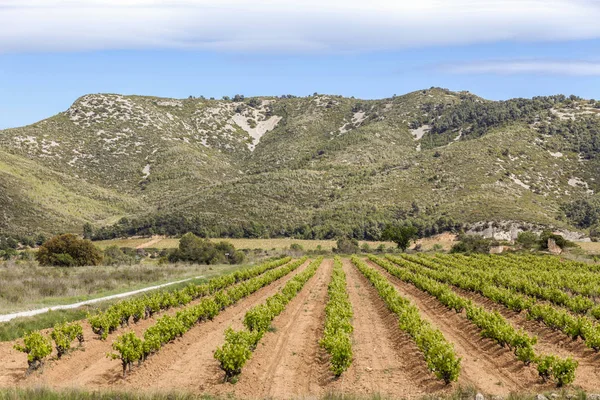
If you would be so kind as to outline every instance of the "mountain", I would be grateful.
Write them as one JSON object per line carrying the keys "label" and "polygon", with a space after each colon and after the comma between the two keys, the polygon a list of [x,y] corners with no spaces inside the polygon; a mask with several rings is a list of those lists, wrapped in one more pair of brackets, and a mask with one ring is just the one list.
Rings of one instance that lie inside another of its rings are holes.
{"label": "mountain", "polygon": [[573,202],[597,204],[600,140],[600,102],[569,96],[553,96],[495,102],[467,93],[433,88],[380,100],[362,100],[331,95],[260,97],[216,100],[200,98],[177,99],[109,94],[90,94],[77,99],[67,111],[29,126],[0,131],[0,232],[23,235],[36,233],[79,232],[86,221],[95,225],[98,237],[140,233],[180,233],[189,229],[201,234],[234,236],[291,235],[306,237],[331,237],[343,234],[376,239],[384,222],[410,220],[420,226],[424,235],[451,227],[483,221],[516,221],[572,229],[587,229],[596,222],[573,217]]}

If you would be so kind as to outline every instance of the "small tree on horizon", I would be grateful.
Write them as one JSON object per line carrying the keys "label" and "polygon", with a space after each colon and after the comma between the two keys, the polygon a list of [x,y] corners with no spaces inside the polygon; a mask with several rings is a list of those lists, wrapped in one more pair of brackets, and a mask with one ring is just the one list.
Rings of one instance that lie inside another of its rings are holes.
{"label": "small tree on horizon", "polygon": [[384,230],[382,235],[382,239],[394,242],[404,253],[409,246],[412,240],[416,239],[418,231],[414,226],[410,225],[388,225]]}

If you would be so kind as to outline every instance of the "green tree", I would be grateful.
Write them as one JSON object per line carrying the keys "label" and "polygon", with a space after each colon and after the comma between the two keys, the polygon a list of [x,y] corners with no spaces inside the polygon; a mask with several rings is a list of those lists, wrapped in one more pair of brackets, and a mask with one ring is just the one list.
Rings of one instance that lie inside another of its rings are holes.
{"label": "green tree", "polygon": [[417,228],[411,225],[388,225],[384,230],[382,235],[382,239],[391,241],[396,243],[397,247],[403,251],[406,251],[410,244],[412,240],[416,239],[418,231]]}
{"label": "green tree", "polygon": [[92,266],[100,264],[102,260],[102,253],[89,240],[81,239],[72,234],[62,234],[54,237],[44,243],[39,249],[36,255],[37,261],[42,265],[65,266],[85,266],[90,265]]}
{"label": "green tree", "polygon": [[104,250],[104,265],[132,265],[139,261],[136,258],[135,254],[127,254],[121,249],[117,245],[113,245],[108,247]]}
{"label": "green tree", "polygon": [[483,237],[479,235],[460,235],[458,239],[459,239],[459,243],[453,245],[450,252],[453,253],[489,253],[490,249],[494,242],[492,239],[488,239]]}
{"label": "green tree", "polygon": [[578,247],[575,243],[565,239],[562,235],[556,234],[550,231],[544,231],[540,236],[539,243],[541,248],[544,250],[548,249],[548,240],[553,239],[557,245],[562,249],[570,247]]}
{"label": "green tree", "polygon": [[334,250],[334,252],[344,254],[354,254],[360,252],[359,244],[357,240],[352,238],[341,238],[337,240],[337,246]]}
{"label": "green tree", "polygon": [[524,248],[526,249],[530,249],[534,247],[538,243],[539,237],[538,235],[532,232],[528,231],[524,231],[519,233],[516,241]]}
{"label": "green tree", "polygon": [[94,233],[94,229],[91,223],[88,222],[83,225],[83,235],[84,239],[92,239]]}
{"label": "green tree", "polygon": [[245,257],[244,253],[236,250],[231,243],[223,241],[218,243],[214,243],[206,239],[200,238],[190,232],[182,236],[179,244],[179,248],[171,252],[168,257],[170,262],[184,261],[205,264],[218,264],[222,263],[237,264],[242,263]]}

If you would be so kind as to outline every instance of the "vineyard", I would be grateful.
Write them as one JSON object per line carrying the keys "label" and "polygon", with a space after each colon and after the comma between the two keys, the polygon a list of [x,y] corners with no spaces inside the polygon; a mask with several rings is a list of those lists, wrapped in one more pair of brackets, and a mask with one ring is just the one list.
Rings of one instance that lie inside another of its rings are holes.
{"label": "vineyard", "polygon": [[159,290],[143,296],[120,301],[101,312],[90,313],[85,321],[58,324],[48,331],[35,331],[14,342],[0,343],[0,387],[37,387],[166,391],[173,390],[244,398],[318,396],[333,393],[364,395],[376,393],[397,397],[416,397],[429,394],[449,394],[459,387],[473,387],[485,394],[504,395],[514,392],[540,393],[561,388],[600,392],[600,265],[569,261],[553,256],[513,255],[464,255],[423,253],[302,259],[281,258],[177,290]]}

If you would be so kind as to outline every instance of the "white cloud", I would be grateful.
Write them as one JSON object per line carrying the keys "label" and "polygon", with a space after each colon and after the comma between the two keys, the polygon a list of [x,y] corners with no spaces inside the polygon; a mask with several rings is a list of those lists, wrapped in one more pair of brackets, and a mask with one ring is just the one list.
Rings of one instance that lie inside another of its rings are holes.
{"label": "white cloud", "polygon": [[4,0],[0,0],[0,52],[71,51],[105,49],[173,48],[245,52],[352,52],[386,50],[435,45],[481,43],[505,40],[528,41],[544,41],[600,38],[600,3],[595,0],[294,0]]}
{"label": "white cloud", "polygon": [[580,61],[576,61],[566,60],[562,61],[546,60],[506,60],[504,61],[494,61],[476,62],[443,66],[441,69],[448,72],[460,74],[528,74],[532,73],[539,74],[565,75],[578,76],[600,76],[600,62]]}

